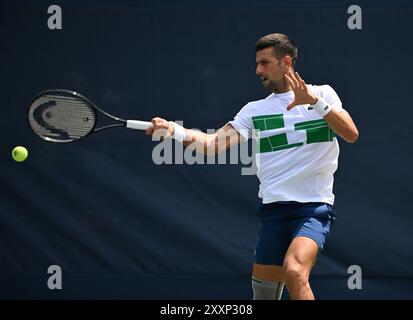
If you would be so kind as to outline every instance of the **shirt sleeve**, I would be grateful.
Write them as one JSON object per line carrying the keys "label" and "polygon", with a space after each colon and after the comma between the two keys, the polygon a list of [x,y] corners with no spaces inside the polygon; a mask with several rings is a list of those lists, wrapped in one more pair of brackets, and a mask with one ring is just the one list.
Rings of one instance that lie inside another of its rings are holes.
{"label": "shirt sleeve", "polygon": [[343,112],[346,111],[343,107],[340,98],[332,87],[328,85],[323,85],[320,93],[322,98],[328,103],[331,107],[339,112]]}
{"label": "shirt sleeve", "polygon": [[235,115],[234,120],[227,122],[232,125],[235,129],[244,139],[245,140],[247,140],[252,137],[252,120],[247,110],[248,108],[248,104],[247,104]]}

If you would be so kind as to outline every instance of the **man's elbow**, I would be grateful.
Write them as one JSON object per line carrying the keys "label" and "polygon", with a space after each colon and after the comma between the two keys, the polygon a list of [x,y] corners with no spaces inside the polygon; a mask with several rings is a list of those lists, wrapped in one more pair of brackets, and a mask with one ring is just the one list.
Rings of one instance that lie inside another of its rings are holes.
{"label": "man's elbow", "polygon": [[218,147],[218,139],[216,135],[215,134],[211,134],[207,136],[207,138],[204,143],[204,154],[206,154],[208,156],[213,156],[221,152]]}
{"label": "man's elbow", "polygon": [[352,130],[345,138],[346,142],[350,143],[354,143],[358,140],[359,134],[358,130],[356,129],[354,130]]}

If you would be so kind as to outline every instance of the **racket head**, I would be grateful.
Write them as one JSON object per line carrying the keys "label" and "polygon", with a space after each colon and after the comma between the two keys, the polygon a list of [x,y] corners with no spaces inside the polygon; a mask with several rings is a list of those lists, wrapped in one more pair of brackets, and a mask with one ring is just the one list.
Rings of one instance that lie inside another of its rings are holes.
{"label": "racket head", "polygon": [[97,117],[96,107],[89,99],[74,91],[59,89],[53,89],[41,92],[35,96],[27,110],[29,124],[33,131],[41,138],[49,142],[66,143],[76,141],[85,137],[92,133],[96,127]]}

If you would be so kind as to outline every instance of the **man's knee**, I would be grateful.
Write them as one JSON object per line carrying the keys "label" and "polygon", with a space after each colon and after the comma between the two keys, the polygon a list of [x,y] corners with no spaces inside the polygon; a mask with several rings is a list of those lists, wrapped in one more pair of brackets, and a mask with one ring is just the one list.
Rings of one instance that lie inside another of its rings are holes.
{"label": "man's knee", "polygon": [[304,265],[299,263],[296,259],[290,259],[285,261],[283,266],[285,279],[287,283],[304,283],[308,281],[309,271]]}
{"label": "man's knee", "polygon": [[252,277],[253,300],[281,300],[282,294],[284,287],[284,282],[278,282],[266,280],[262,280]]}

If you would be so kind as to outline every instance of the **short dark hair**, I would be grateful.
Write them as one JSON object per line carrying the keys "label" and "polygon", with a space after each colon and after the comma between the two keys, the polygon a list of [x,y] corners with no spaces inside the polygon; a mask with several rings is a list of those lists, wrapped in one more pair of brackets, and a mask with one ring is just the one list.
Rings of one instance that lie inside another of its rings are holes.
{"label": "short dark hair", "polygon": [[293,65],[295,65],[298,55],[298,49],[294,42],[287,35],[279,33],[272,33],[274,34],[269,34],[259,39],[256,44],[256,52],[269,47],[273,47],[274,56],[279,60],[283,58],[284,56],[289,55],[292,59]]}

